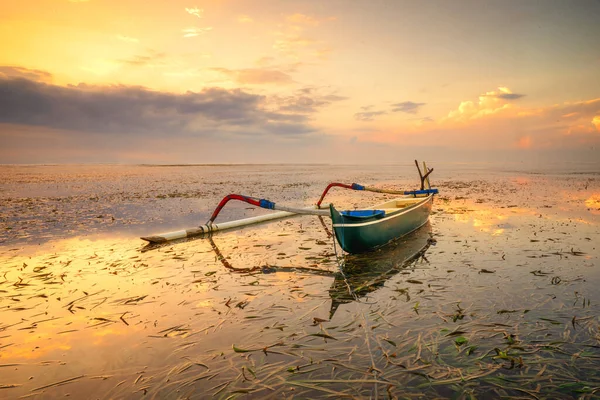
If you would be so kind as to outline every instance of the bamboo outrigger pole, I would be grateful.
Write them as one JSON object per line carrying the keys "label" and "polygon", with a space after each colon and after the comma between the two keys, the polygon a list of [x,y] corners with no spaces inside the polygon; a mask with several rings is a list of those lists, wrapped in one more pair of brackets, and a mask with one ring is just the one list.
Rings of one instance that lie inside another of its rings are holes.
{"label": "bamboo outrigger pole", "polygon": [[[159,234],[140,238],[151,243],[165,243],[165,242],[178,239],[194,237],[213,232],[255,224],[272,220],[280,219],[295,215],[297,214],[293,212],[281,211],[279,212],[227,222],[215,224],[205,224],[198,227],[189,229]],[[322,210],[325,211],[330,212],[327,210]]]}
{"label": "bamboo outrigger pole", "polygon": [[[275,203],[265,199],[259,199],[251,197],[233,194],[224,197],[214,211],[207,223],[195,228],[159,234],[140,238],[151,243],[162,243],[173,240],[198,236],[205,234],[223,230],[241,227],[267,221],[285,218],[293,215],[302,214],[326,216],[330,216],[330,211],[325,209],[321,210],[314,207],[306,208],[297,208],[280,206]],[[238,200],[243,201],[261,208],[269,209],[279,211],[274,213],[216,224],[214,221],[223,208],[230,200]]]}

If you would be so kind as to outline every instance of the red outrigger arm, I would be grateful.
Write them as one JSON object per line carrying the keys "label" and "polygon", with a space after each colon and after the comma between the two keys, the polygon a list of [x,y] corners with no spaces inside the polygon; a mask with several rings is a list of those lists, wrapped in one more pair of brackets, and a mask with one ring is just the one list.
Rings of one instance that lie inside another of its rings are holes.
{"label": "red outrigger arm", "polygon": [[[236,194],[229,194],[223,198],[214,211],[206,225],[211,225],[225,205],[231,200],[237,200],[246,202],[257,207],[273,210],[283,211],[288,213],[295,214],[320,215],[326,216],[329,215],[329,210],[318,210],[313,207],[309,208],[297,208],[278,205],[273,202],[266,199],[262,199]],[[284,217],[282,215],[278,218]]]}
{"label": "red outrigger arm", "polygon": [[236,200],[243,201],[255,206],[268,209],[275,209],[275,203],[265,199],[259,199],[247,196],[235,194],[229,194],[223,198],[214,211],[207,224],[211,224],[216,218],[225,205],[231,200]]}
{"label": "red outrigger arm", "polygon": [[328,192],[332,187],[340,187],[353,190],[364,190],[365,188],[364,186],[354,183],[350,185],[336,182],[333,182],[328,185],[323,192],[319,200],[316,204],[316,207],[319,208],[324,198]]}

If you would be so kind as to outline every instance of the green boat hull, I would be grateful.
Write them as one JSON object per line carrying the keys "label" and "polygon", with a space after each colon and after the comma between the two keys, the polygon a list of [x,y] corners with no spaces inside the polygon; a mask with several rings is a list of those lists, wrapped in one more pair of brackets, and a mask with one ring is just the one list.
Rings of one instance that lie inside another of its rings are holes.
{"label": "green boat hull", "polygon": [[389,242],[412,232],[427,223],[432,205],[433,195],[430,195],[409,206],[387,213],[382,217],[374,216],[370,218],[355,218],[343,215],[330,204],[330,211],[336,238],[343,250],[353,254],[371,251]]}

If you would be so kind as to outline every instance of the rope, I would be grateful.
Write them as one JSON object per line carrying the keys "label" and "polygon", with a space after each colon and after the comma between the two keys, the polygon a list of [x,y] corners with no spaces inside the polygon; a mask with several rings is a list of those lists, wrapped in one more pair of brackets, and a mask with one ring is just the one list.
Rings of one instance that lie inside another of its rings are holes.
{"label": "rope", "polygon": [[[362,303],[356,293],[352,288],[343,270],[343,265],[344,263],[343,258],[339,257],[337,249],[335,234],[333,236],[333,244],[336,261],[339,271],[343,278],[346,286],[349,292],[357,303]],[[365,331],[365,340],[370,358],[371,362],[371,372],[375,380],[378,380],[377,371],[378,371],[375,365],[375,362],[371,347],[370,340],[368,321],[363,309],[361,307],[361,314],[364,320],[363,327]],[[372,394],[372,398],[378,399],[378,388],[377,383],[374,383]],[[332,221],[332,230],[334,230],[333,223],[333,218]]]}

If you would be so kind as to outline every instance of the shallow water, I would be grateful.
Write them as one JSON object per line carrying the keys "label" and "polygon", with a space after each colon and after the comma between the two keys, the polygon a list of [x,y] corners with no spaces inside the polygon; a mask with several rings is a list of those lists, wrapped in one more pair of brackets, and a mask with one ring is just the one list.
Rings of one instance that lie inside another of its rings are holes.
{"label": "shallow water", "polygon": [[[330,220],[306,215],[149,249],[137,237],[204,224],[220,198],[229,192],[251,195],[294,206],[310,206],[330,180],[383,187],[415,188],[414,165],[378,166],[0,166],[0,398],[45,398],[64,397],[132,398],[327,397],[434,398],[438,397],[595,398],[600,394],[599,272],[600,174],[589,168],[522,169],[514,166],[434,165],[433,184],[440,189],[429,224],[416,233],[368,255],[343,257],[330,236]],[[343,209],[373,203],[386,197],[336,189],[327,198]],[[263,213],[244,204],[229,203],[220,221]]]}

